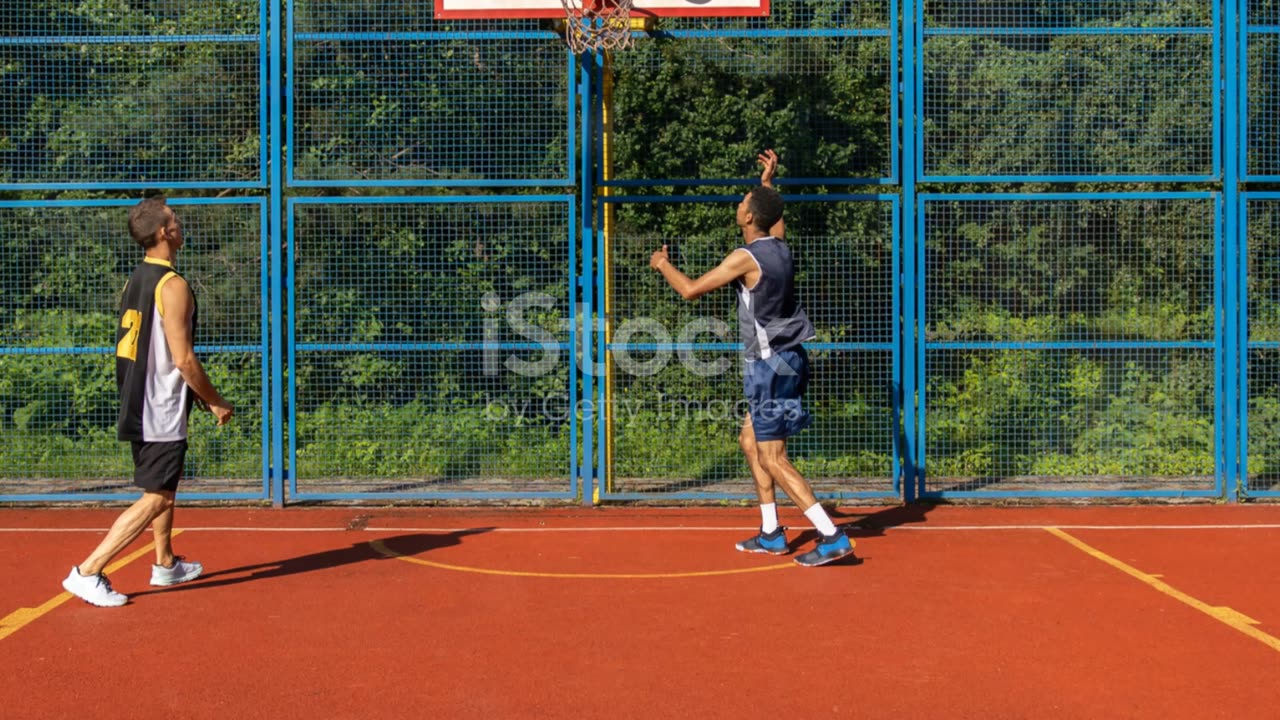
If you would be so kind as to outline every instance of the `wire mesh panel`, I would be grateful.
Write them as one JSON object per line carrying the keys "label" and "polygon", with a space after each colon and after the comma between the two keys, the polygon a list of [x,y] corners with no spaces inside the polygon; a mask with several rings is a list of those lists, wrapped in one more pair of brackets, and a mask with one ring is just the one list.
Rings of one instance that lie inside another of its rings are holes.
{"label": "wire mesh panel", "polygon": [[896,177],[896,4],[883,0],[853,3],[842,0],[773,0],[769,19],[660,19],[655,32],[641,37],[634,47],[611,56],[615,82],[611,100],[604,100],[615,130],[610,149],[616,184],[660,184],[672,180],[722,182],[755,175],[754,157],[761,147],[773,147],[782,155],[787,180],[822,179],[855,183],[893,182]]}
{"label": "wire mesh panel", "polygon": [[67,0],[7,0],[0,9],[0,187],[161,186],[188,184],[222,187],[262,186],[264,179],[265,8],[256,0],[166,0],[84,3]]}
{"label": "wire mesh panel", "polygon": [[570,291],[575,260],[569,227],[573,203],[566,197],[494,196],[466,198],[295,201],[292,206],[290,331],[290,478],[293,497],[456,497],[571,496],[575,492],[577,404],[574,353],[577,314]]}
{"label": "wire mesh panel", "polygon": [[[741,344],[734,319],[735,293],[725,288],[692,303],[683,302],[648,265],[649,255],[665,242],[674,263],[693,278],[713,268],[742,241],[731,222],[734,203],[648,202],[635,199],[617,202],[617,220],[604,264],[607,319],[604,378],[597,380],[604,417],[601,466],[605,472],[605,495],[612,497],[754,497],[754,486],[736,439],[747,411],[743,393]],[[807,196],[787,201],[787,241],[797,261],[797,288],[817,331],[816,341],[807,343],[813,376],[804,400],[815,424],[788,443],[788,454],[817,492],[846,497],[896,495],[895,427],[896,321],[896,201]]]}
{"label": "wire mesh panel", "polygon": [[1280,196],[1272,193],[1251,193],[1246,196],[1248,279],[1247,400],[1245,492],[1253,496],[1280,495]]}
{"label": "wire mesh panel", "polygon": [[924,427],[926,492],[936,494],[1208,494],[1216,488],[1219,421],[1220,328],[1215,315],[1221,295],[1218,202],[1211,194],[1121,195],[923,196],[924,335],[921,346],[926,369]]}
{"label": "wire mesh panel", "polygon": [[1244,101],[1247,106],[1246,159],[1244,168],[1246,179],[1264,180],[1280,178],[1280,90],[1274,80],[1280,72],[1280,5],[1273,0],[1249,0],[1242,39],[1247,49],[1247,89]]}
{"label": "wire mesh panel", "polygon": [[1058,0],[1039,2],[970,2],[924,3],[917,30],[921,49],[917,81],[921,112],[916,128],[922,154],[917,164],[926,180],[1172,179],[1209,179],[1221,175],[1220,151],[1217,142],[1220,66],[1218,49],[1219,5],[1211,0],[1142,0],[1124,3],[1107,0]]}
{"label": "wire mesh panel", "polygon": [[572,166],[574,86],[570,80],[570,56],[559,37],[531,21],[437,22],[430,17],[431,1],[370,5],[359,0],[312,0],[292,4],[289,161],[294,185],[362,185],[569,184]]}
{"label": "wire mesh panel", "polygon": [[[134,494],[129,447],[115,439],[119,403],[115,379],[115,335],[119,317],[119,293],[143,254],[126,232],[128,202],[85,201],[56,203],[0,203],[0,294],[4,299],[3,321],[0,325],[0,426],[5,440],[0,445],[0,499],[85,498]],[[182,493],[216,497],[262,497],[266,494],[262,406],[265,389],[264,360],[266,356],[263,307],[263,206],[259,201],[189,202],[173,200],[170,204],[183,220],[185,240],[177,265],[193,289],[198,303],[197,352],[216,387],[237,409],[232,423],[217,429],[208,413],[193,413]]]}

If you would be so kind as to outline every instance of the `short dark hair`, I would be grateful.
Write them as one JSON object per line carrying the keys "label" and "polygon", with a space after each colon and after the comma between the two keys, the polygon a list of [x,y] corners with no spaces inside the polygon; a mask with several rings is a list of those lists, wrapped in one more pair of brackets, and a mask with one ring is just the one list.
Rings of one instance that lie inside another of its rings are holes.
{"label": "short dark hair", "polygon": [[753,215],[753,225],[758,229],[767,233],[783,216],[783,198],[775,189],[763,186],[756,186],[749,193],[747,208]]}
{"label": "short dark hair", "polygon": [[133,240],[146,250],[156,244],[156,233],[168,223],[171,213],[167,206],[165,196],[157,195],[143,200],[130,209],[128,216],[128,229]]}

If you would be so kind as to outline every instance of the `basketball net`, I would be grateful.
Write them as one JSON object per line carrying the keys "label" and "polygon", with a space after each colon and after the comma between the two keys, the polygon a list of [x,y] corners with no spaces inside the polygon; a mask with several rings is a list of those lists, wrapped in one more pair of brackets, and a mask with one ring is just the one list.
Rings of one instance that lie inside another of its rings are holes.
{"label": "basketball net", "polygon": [[592,51],[626,49],[632,45],[630,16],[634,0],[561,0],[566,13],[565,40],[570,49],[576,54]]}

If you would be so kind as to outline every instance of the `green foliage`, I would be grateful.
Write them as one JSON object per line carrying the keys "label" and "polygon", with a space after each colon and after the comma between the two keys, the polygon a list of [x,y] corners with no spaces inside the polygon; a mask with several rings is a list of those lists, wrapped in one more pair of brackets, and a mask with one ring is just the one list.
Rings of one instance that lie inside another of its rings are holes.
{"label": "green foliage", "polygon": [[566,478],[570,459],[570,438],[568,422],[547,424],[469,405],[450,407],[415,401],[398,407],[382,406],[325,405],[300,416],[296,429],[298,437],[298,475],[300,479],[387,481],[422,479],[445,483],[477,478],[525,481]]}
{"label": "green foliage", "polygon": [[1046,351],[956,352],[951,362],[934,361],[929,389],[928,438],[929,473],[936,476],[1073,476],[1180,477],[1212,475],[1214,468],[1214,390],[1212,357],[1190,352],[1148,353],[1140,356],[1104,351]]}
{"label": "green foliage", "polygon": [[[38,0],[16,4],[11,18],[0,15],[0,24],[16,37],[82,36],[123,38],[115,41],[0,46],[0,86],[8,101],[0,116],[0,182],[254,181],[261,177],[259,115],[259,45],[222,39],[260,33],[257,0],[173,0],[163,3],[136,3],[114,0],[68,3],[63,0]],[[211,41],[194,43],[155,42],[151,36],[216,35]]]}
{"label": "green foliage", "polygon": [[623,179],[750,177],[757,174],[754,156],[765,146],[777,149],[790,175],[808,177],[879,177],[888,173],[889,115],[888,40],[881,38],[729,38],[701,39],[661,37],[617,56],[614,124],[616,149],[614,172]]}
{"label": "green foliage", "polygon": [[[454,205],[297,205],[295,219],[296,340],[305,344],[376,344],[392,350],[300,350],[288,378],[296,391],[298,478],[454,482],[469,478],[529,480],[566,477],[570,460],[571,421],[539,407],[575,391],[569,369],[574,267],[565,241],[575,220],[563,205],[476,203]],[[1089,2],[988,0],[924,5],[928,28],[1084,27],[1093,33],[931,34],[925,40],[924,147],[927,172],[967,174],[1210,174],[1213,144],[1211,4],[1198,0]],[[999,203],[928,203],[927,337],[936,342],[1206,341],[1216,332],[1213,202],[1020,201]],[[693,38],[660,33],[613,57],[609,177],[646,180],[756,177],[755,153],[770,146],[782,154],[782,178],[886,178],[891,170],[895,87],[890,38],[870,34]],[[291,146],[297,176],[308,179],[467,180],[510,176],[557,183],[569,174],[570,76],[562,43],[549,32],[519,39],[355,40],[343,36],[298,41],[289,60],[295,97]],[[1186,477],[1214,472],[1215,375],[1212,350],[1097,350],[939,351],[927,357],[928,472],[933,476]],[[254,181],[260,174],[258,46],[253,42],[114,42],[0,46],[0,181]],[[0,471],[24,477],[120,477],[130,466],[112,431],[116,400],[111,365],[116,295],[138,254],[124,237],[121,208],[0,213],[0,283],[6,298],[0,353]],[[670,411],[736,401],[741,392],[736,360],[724,374],[705,378],[672,361],[651,376],[626,373],[613,357],[614,477],[707,484],[746,475],[735,441],[741,416]],[[788,241],[798,257],[800,288],[823,342],[892,343],[893,223],[885,202],[798,202],[788,205]],[[649,317],[675,336],[697,317],[734,322],[729,291],[684,304],[647,268],[648,254],[665,242],[676,264],[693,275],[712,268],[740,242],[729,203],[627,203],[611,209],[607,319],[613,341],[628,321]],[[813,478],[885,477],[892,462],[892,369],[886,349],[815,354],[810,406],[818,422],[794,444],[796,465]],[[198,293],[202,342],[256,345],[261,342],[259,218],[240,209],[190,208],[182,267]],[[0,24],[16,36],[257,35],[259,0],[30,0],[0,7]],[[257,478],[261,471],[262,358],[232,351],[205,358],[214,381],[240,410],[232,426],[214,430],[207,414],[193,418],[192,457],[198,477]],[[294,6],[299,33],[538,29],[537,22],[464,24],[434,22],[428,2],[308,0]],[[665,20],[660,29],[888,30],[888,1],[775,0],[770,19]],[[1250,206],[1250,341],[1280,340],[1276,212],[1266,203]],[[1275,359],[1261,350],[1250,361],[1250,471],[1274,476],[1280,445]],[[1254,34],[1248,71],[1252,108],[1275,106],[1275,38]],[[482,356],[477,343],[527,343],[552,341],[549,371],[526,377],[503,367],[508,356],[536,362],[541,349]],[[1250,169],[1265,172],[1273,163],[1274,113],[1254,113]],[[1252,2],[1253,24],[1275,24],[1277,3]],[[1105,33],[1109,28],[1189,28],[1181,33]],[[702,349],[699,360],[735,359],[736,351]],[[725,337],[699,335],[699,342],[737,343],[736,327]],[[66,347],[93,352],[31,354]]]}

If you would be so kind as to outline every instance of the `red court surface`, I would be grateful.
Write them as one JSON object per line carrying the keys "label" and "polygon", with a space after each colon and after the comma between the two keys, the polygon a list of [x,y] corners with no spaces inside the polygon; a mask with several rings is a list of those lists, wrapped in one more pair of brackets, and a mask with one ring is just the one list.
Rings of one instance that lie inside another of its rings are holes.
{"label": "red court surface", "polygon": [[[811,718],[1267,718],[1280,716],[1280,506],[1174,506],[982,508],[841,508],[838,519],[857,541],[858,560],[809,570],[781,557],[737,553],[732,543],[752,533],[759,516],[753,508],[455,509],[450,508],[178,509],[176,551],[204,562],[207,575],[192,583],[162,590],[149,588],[149,550],[112,573],[114,586],[132,597],[125,608],[97,609],[63,593],[59,581],[95,544],[120,509],[0,509],[0,690],[4,718]],[[797,510],[785,508],[793,550],[806,523]],[[147,547],[149,532],[120,557]]]}

